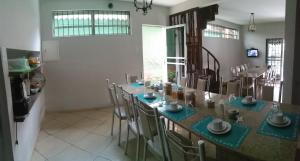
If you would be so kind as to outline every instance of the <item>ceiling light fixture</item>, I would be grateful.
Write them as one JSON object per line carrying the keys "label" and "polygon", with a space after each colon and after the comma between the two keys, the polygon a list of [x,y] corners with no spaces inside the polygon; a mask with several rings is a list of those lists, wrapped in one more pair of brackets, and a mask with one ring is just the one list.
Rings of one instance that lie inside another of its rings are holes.
{"label": "ceiling light fixture", "polygon": [[138,0],[134,0],[134,5],[136,8],[137,13],[139,10],[142,10],[144,15],[145,15],[149,12],[147,11],[153,9],[151,8],[152,4],[152,1],[154,0],[150,0],[150,2],[147,2],[147,0],[143,0],[142,5],[142,6],[139,5],[137,1]]}
{"label": "ceiling light fixture", "polygon": [[256,25],[254,21],[254,13],[251,13],[250,15],[250,19],[248,29],[248,31],[253,32],[257,31],[256,30]]}

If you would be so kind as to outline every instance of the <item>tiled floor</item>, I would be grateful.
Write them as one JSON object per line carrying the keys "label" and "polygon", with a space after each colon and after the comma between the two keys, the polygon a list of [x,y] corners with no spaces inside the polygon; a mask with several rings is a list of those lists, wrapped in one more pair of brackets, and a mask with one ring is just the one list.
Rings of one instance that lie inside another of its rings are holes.
{"label": "tiled floor", "polygon": [[[37,143],[32,157],[32,161],[129,161],[134,160],[135,150],[135,144],[133,138],[129,145],[128,155],[124,155],[124,144],[126,136],[126,122],[123,120],[122,129],[122,139],[121,148],[117,144],[117,125],[114,129],[114,136],[110,136],[111,118],[111,108],[106,108],[99,110],[91,110],[71,112],[51,113],[47,113],[44,119]],[[156,159],[152,156],[148,156],[146,161],[155,161]]]}

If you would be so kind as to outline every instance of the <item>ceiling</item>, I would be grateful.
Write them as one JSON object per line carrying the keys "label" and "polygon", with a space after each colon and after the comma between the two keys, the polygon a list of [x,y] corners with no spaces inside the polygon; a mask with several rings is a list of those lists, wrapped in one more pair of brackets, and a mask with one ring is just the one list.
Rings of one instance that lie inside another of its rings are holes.
{"label": "ceiling", "polygon": [[219,5],[219,13],[217,16],[217,18],[238,24],[242,24],[241,25],[250,23],[249,22],[249,17],[251,12],[255,13],[255,22],[257,23],[272,22],[280,21],[284,21],[285,17],[285,1],[287,0],[223,0]]}
{"label": "ceiling", "polygon": [[[255,23],[271,22],[280,21],[284,21],[285,17],[285,0],[213,0],[209,0],[211,1],[205,0],[153,0],[154,4],[175,8],[181,5],[189,8],[193,8],[196,7],[195,4],[199,7],[207,6],[203,3],[216,2],[219,4],[219,13],[217,16],[217,18],[241,25],[248,24],[249,20],[250,13],[255,13]],[[132,0],[124,0],[127,1],[134,1]],[[137,1],[143,1],[139,0]]]}

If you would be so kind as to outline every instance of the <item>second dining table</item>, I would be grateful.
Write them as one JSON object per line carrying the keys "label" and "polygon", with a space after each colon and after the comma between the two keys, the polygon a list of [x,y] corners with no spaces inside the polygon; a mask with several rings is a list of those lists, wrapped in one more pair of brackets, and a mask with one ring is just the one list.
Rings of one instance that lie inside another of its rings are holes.
{"label": "second dining table", "polygon": [[[237,98],[230,100],[228,96],[202,91],[195,91],[195,106],[188,105],[186,100],[179,100],[172,97],[163,95],[160,93],[154,93],[157,97],[151,100],[143,99],[144,93],[155,91],[142,85],[139,86],[135,84],[125,84],[121,86],[126,91],[133,94],[150,107],[157,107],[157,108],[161,115],[172,121],[179,126],[199,137],[215,145],[216,145],[216,159],[224,161],[228,160],[265,161],[294,161],[296,156],[298,133],[300,107],[287,104],[280,104],[280,108],[291,120],[291,125],[285,128],[276,128],[268,125],[266,119],[273,111],[274,103],[261,100],[257,100],[257,104],[254,106],[244,106],[239,103],[241,98]],[[223,135],[216,135],[209,132],[206,127],[214,118],[220,118],[230,123],[232,128],[231,131]],[[185,109],[177,113],[171,113],[166,111],[165,106],[161,106],[161,102],[167,99],[170,101],[176,101]],[[235,109],[239,110],[240,119],[238,123],[235,121],[228,118],[227,111],[230,109]],[[214,108],[208,107],[207,100],[213,100],[215,103]],[[220,107],[219,102],[222,102],[225,113],[220,111]],[[186,88],[185,90],[193,91],[194,90]]]}

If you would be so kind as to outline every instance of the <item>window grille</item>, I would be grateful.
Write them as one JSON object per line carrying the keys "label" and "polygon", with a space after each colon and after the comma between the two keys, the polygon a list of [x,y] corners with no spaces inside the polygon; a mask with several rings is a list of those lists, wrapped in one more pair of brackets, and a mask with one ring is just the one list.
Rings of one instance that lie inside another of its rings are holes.
{"label": "window grille", "polygon": [[204,31],[204,36],[207,37],[226,38],[224,39],[234,39],[238,40],[239,38],[239,30],[226,27],[214,24],[207,24],[207,28]]}
{"label": "window grille", "polygon": [[53,11],[53,21],[52,25],[53,31],[53,37],[66,37],[79,36],[102,35],[130,35],[130,11],[114,11],[92,10],[75,10],[73,11]]}

